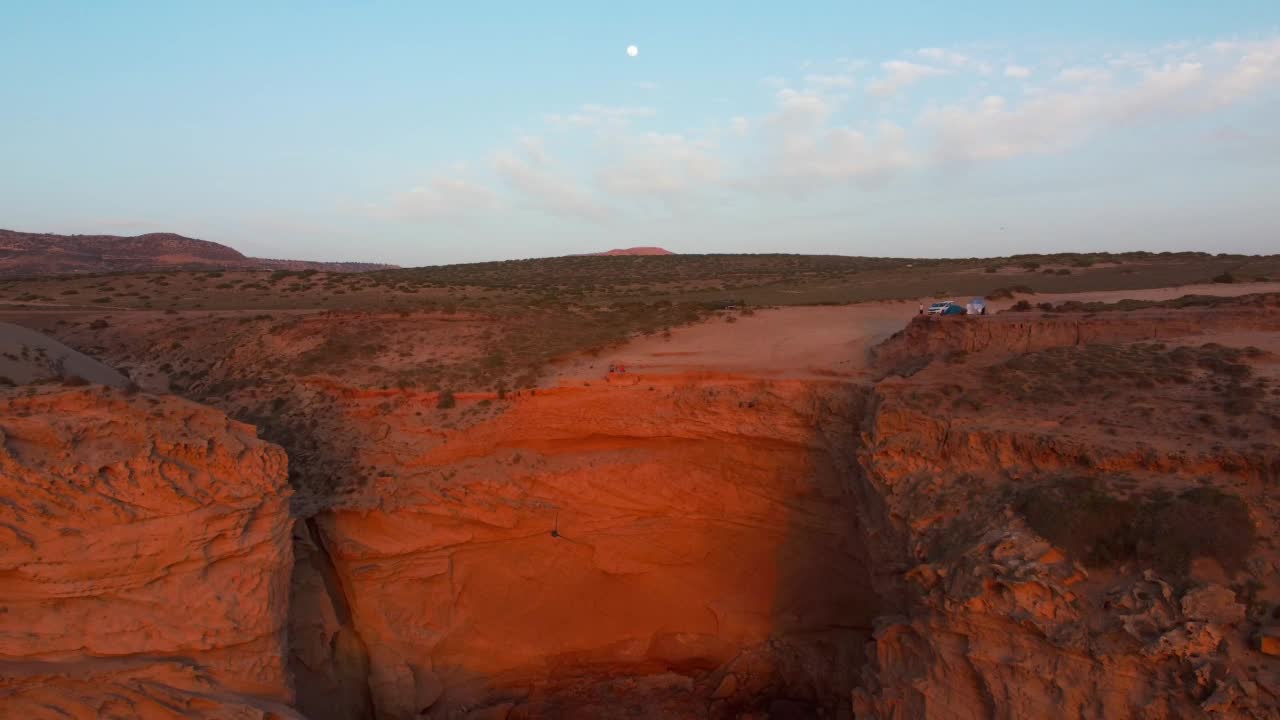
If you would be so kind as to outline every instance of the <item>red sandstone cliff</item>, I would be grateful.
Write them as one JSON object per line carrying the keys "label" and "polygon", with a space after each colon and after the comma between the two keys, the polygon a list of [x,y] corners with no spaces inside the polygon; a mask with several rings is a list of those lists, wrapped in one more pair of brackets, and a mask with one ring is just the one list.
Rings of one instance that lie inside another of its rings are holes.
{"label": "red sandstone cliff", "polygon": [[[345,642],[367,650],[368,687],[379,718],[409,718],[430,708],[430,717],[449,717],[463,707],[515,708],[513,717],[704,717],[709,703],[719,718],[769,706],[770,698],[792,698],[803,707],[839,707],[853,686],[871,619],[879,612],[845,479],[852,458],[818,428],[849,436],[858,394],[847,386],[627,377],[623,385],[602,383],[525,395],[496,419],[459,432],[423,433],[412,421],[419,409],[409,402],[370,422],[382,440],[365,445],[359,461],[377,477],[363,506],[319,514],[306,552],[331,558],[342,597],[296,616],[295,651],[307,672],[318,672],[336,695],[302,709],[317,718],[330,717],[342,684],[323,656]],[[331,665],[365,666],[336,657]],[[349,605],[350,627],[341,626]],[[324,588],[324,577],[307,583]]]}
{"label": "red sandstone cliff", "polygon": [[[581,379],[559,388],[508,396],[458,393],[454,409],[440,409],[438,393],[376,383],[368,367],[330,368],[323,378],[274,363],[271,390],[298,410],[287,441],[303,468],[289,603],[290,662],[299,709],[314,720],[329,718],[742,717],[937,718],[1274,717],[1280,702],[1280,571],[1274,549],[1280,401],[1274,306],[1106,314],[1017,315],[915,322],[876,354],[885,378],[785,380],[697,373]],[[68,668],[0,688],[27,704],[71,697],[83,716],[105,703],[94,677],[134,703],[181,702],[195,715],[199,696],[239,709],[279,698],[280,646],[253,640],[280,623],[239,608],[274,608],[258,586],[214,575],[188,579],[214,598],[191,617],[218,617],[216,642],[196,643],[161,610],[159,632],[135,626],[142,667],[105,666],[95,655],[88,676]],[[128,418],[111,433],[167,424],[177,407],[222,427],[213,437],[249,435],[220,415],[169,399],[148,415],[149,399],[108,394],[109,406],[43,399],[74,391],[44,391],[1,417],[8,451],[17,457],[80,457],[60,475],[90,488],[116,488],[114,473],[100,477],[88,417]],[[214,449],[195,443],[176,480],[202,512],[253,507],[244,494],[277,498],[281,490],[256,470],[231,473]],[[286,334],[240,326],[237,344],[210,361],[207,398],[229,410],[256,398],[236,388]],[[211,573],[265,561],[260,550],[210,563],[174,522],[159,523],[175,552],[150,564]],[[1144,527],[1128,547],[1076,536],[1098,524],[1119,535]],[[251,516],[278,534],[288,527],[278,499]],[[63,611],[40,599],[21,628]],[[346,318],[325,316],[306,326],[315,339]],[[156,343],[122,339],[130,359],[145,356]],[[23,518],[61,507],[36,495]],[[178,654],[203,668],[188,678],[172,666]],[[0,519],[30,537],[43,521]],[[48,557],[90,555],[97,547],[58,547]],[[11,433],[6,424],[25,411],[37,418]],[[1108,513],[1130,513],[1134,523],[1107,526]],[[44,641],[18,646],[19,653],[45,654]],[[141,440],[127,457],[149,457]]]}
{"label": "red sandstone cliff", "polygon": [[32,394],[0,393],[0,662],[0,716],[11,718],[178,717],[239,718],[294,717],[284,659],[288,582],[291,556],[284,452],[256,438],[253,428],[227,419],[222,413],[177,398],[130,395],[112,389],[34,386]]}
{"label": "red sandstone cliff", "polygon": [[[1036,717],[1273,718],[1280,703],[1280,661],[1258,651],[1277,635],[1274,602],[1280,579],[1271,542],[1280,519],[1275,488],[1280,462],[1273,439],[1280,430],[1280,405],[1271,389],[1277,371],[1276,356],[1201,344],[1208,329],[1230,330],[1238,340],[1266,342],[1274,331],[1275,314],[1139,314],[1126,317],[1023,319],[1000,322],[919,322],[886,346],[881,356],[900,364],[912,346],[941,358],[909,376],[879,383],[864,427],[862,464],[903,544],[902,606],[878,620],[864,683],[853,695],[856,718]],[[1081,548],[1067,547],[1097,524],[1106,527],[1109,513],[1136,513],[1131,523],[1155,522],[1135,545],[1082,555],[1134,527],[1124,523]],[[1048,497],[1059,503],[1033,528],[1026,507]],[[1213,554],[1224,542],[1257,537],[1266,541],[1225,556]],[[1156,336],[1174,345],[1127,342]],[[1158,552],[1186,547],[1184,555],[1162,557]],[[942,361],[955,349],[977,353]],[[1229,522],[1220,513],[1224,505],[1238,511]],[[1055,496],[1043,488],[1068,488]],[[1056,544],[1043,533],[1061,534]]]}

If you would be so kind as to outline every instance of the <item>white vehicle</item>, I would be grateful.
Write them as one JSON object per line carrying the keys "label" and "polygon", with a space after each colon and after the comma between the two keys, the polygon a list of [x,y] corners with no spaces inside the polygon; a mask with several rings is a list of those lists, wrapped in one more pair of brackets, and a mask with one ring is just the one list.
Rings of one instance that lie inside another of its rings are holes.
{"label": "white vehicle", "polygon": [[948,308],[954,307],[955,303],[951,300],[936,302],[928,306],[925,312],[928,315],[935,315],[956,314],[955,309],[948,312]]}

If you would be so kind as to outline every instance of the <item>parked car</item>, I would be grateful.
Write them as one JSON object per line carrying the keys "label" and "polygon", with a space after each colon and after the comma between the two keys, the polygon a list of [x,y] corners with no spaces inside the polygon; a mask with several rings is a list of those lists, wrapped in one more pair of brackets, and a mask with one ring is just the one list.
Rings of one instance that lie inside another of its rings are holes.
{"label": "parked car", "polygon": [[951,300],[932,303],[926,310],[926,315],[941,315],[962,314],[965,312],[965,308],[956,304]]}

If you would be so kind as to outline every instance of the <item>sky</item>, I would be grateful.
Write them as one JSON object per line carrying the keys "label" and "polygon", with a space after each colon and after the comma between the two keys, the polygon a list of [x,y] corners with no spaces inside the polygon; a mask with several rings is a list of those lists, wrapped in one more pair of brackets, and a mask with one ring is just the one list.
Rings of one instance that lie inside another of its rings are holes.
{"label": "sky", "polygon": [[407,266],[546,256],[655,244],[677,252],[791,252],[924,257],[1138,249],[1258,253],[1280,251],[1280,1],[1052,2],[610,2],[77,2],[0,0],[0,228],[43,232],[124,234],[169,231],[221,242],[258,257],[389,262]]}

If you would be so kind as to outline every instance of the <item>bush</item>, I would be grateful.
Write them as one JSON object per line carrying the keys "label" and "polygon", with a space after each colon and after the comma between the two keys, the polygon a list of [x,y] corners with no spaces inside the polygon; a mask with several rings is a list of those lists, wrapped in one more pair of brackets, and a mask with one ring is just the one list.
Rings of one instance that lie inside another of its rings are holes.
{"label": "bush", "polygon": [[1212,278],[1212,283],[1229,284],[1237,282],[1235,276],[1228,272],[1225,272]]}
{"label": "bush", "polygon": [[456,406],[456,398],[451,390],[441,390],[439,394],[436,409],[450,409]]}
{"label": "bush", "polygon": [[61,383],[64,386],[71,387],[84,386],[89,384],[87,380],[80,376],[73,374],[62,376]]}
{"label": "bush", "polygon": [[1210,556],[1231,573],[1243,566],[1256,541],[1246,503],[1237,496],[1208,487],[1195,487],[1176,496],[1161,491],[1139,498],[1117,498],[1106,491],[1097,480],[1090,478],[1062,478],[1022,491],[1014,505],[1036,532],[1092,567],[1106,567],[1131,561],[1169,573],[1185,574],[1193,559]]}
{"label": "bush", "polygon": [[6,376],[0,376],[0,387],[11,387],[16,386],[16,383],[10,378]]}
{"label": "bush", "polygon": [[99,318],[95,320],[90,323],[89,328],[94,330],[103,329],[109,326],[109,323],[104,319]]}
{"label": "bush", "polygon": [[1032,303],[1024,299],[1017,302],[1009,309],[1016,312],[1027,312],[1033,309]]}
{"label": "bush", "polygon": [[1012,298],[1017,294],[1034,294],[1034,290],[1028,286],[1022,285],[1016,286],[1009,286],[998,288],[987,294],[988,299],[1008,299]]}

